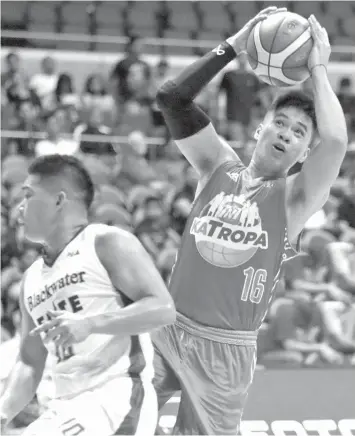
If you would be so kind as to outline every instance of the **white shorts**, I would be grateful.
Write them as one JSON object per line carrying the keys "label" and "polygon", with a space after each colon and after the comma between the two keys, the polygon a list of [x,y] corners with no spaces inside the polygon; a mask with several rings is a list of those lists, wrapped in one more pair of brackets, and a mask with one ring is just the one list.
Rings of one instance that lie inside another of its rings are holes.
{"label": "white shorts", "polygon": [[120,377],[112,380],[96,388],[84,392],[71,399],[56,399],[51,401],[48,406],[48,410],[26,429],[22,436],[100,436],[125,435],[141,435],[147,436],[154,435],[158,418],[158,409],[156,393],[151,382],[143,382],[140,378]]}

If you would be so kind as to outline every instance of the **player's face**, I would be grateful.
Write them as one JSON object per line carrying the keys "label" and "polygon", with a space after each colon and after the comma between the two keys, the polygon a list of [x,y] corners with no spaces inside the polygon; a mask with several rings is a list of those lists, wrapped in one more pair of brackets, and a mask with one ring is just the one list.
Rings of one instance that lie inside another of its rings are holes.
{"label": "player's face", "polygon": [[19,206],[19,222],[24,228],[24,234],[27,239],[33,242],[42,243],[46,242],[47,238],[53,231],[53,226],[55,222],[57,214],[57,196],[53,195],[50,191],[45,189],[44,182],[40,180],[40,177],[36,175],[29,175],[24,183],[23,188],[24,197]]}
{"label": "player's face", "polygon": [[285,172],[297,162],[304,162],[309,153],[313,135],[313,128],[312,121],[308,115],[298,108],[292,107],[285,107],[269,114],[265,117],[264,124],[260,132],[256,149],[258,157],[262,159],[280,171]]}

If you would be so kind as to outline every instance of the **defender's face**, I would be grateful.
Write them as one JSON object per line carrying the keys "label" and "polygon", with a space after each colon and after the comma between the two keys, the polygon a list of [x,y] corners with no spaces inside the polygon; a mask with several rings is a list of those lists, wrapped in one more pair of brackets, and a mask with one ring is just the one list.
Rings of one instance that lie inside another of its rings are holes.
{"label": "defender's face", "polygon": [[286,107],[280,109],[275,112],[267,114],[264,121],[264,124],[260,132],[256,149],[258,155],[263,158],[268,162],[273,162],[275,166],[279,169],[287,170],[297,162],[303,162],[309,154],[309,148],[312,141],[313,131],[312,120],[303,111],[293,107]]}
{"label": "defender's face", "polygon": [[23,186],[24,197],[19,206],[19,223],[24,226],[24,236],[30,241],[40,243],[44,243],[47,237],[52,231],[57,213],[57,209],[56,205],[57,197],[44,188],[43,180],[41,183],[40,177],[36,175],[29,175],[26,180]]}

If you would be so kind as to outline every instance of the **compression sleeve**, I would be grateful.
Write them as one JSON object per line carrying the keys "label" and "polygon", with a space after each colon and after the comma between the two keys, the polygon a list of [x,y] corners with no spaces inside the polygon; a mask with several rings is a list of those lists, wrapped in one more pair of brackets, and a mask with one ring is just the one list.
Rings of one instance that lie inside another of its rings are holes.
{"label": "compression sleeve", "polygon": [[157,102],[172,136],[175,139],[182,139],[195,134],[210,123],[210,119],[193,101],[197,95],[213,78],[218,73],[231,61],[237,56],[233,47],[226,42],[224,42],[215,49],[208,53],[188,67],[176,78],[165,83],[160,89],[157,94]]}

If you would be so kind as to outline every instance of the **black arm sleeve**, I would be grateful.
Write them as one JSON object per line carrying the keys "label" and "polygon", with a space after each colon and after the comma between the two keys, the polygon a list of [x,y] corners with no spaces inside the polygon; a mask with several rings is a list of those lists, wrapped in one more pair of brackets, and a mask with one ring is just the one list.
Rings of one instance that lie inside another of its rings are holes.
{"label": "black arm sleeve", "polygon": [[166,123],[174,139],[182,139],[195,134],[210,123],[210,119],[193,101],[197,95],[212,79],[215,75],[219,72],[231,61],[237,56],[234,50],[226,41],[216,49],[208,53],[188,67],[173,81],[166,82],[160,89],[157,94],[157,103],[163,114]]}

